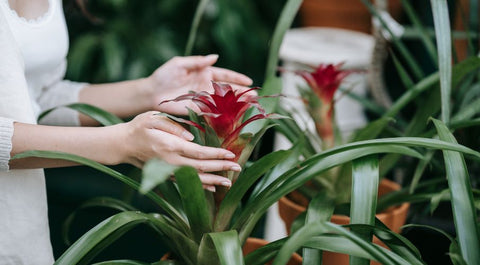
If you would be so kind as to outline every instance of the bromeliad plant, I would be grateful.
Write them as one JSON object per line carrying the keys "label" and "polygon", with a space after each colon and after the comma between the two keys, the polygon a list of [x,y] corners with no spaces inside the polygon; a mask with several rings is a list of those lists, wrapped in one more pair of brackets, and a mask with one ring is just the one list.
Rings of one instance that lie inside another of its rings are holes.
{"label": "bromeliad plant", "polygon": [[[214,93],[202,92],[193,92],[180,96],[175,99],[165,101],[160,104],[172,101],[177,101],[192,100],[197,106],[200,111],[196,112],[190,109],[190,121],[174,117],[169,115],[169,117],[177,121],[189,124],[193,127],[195,138],[198,144],[215,147],[220,147],[229,150],[235,154],[234,161],[238,163],[243,167],[253,151],[255,146],[268,127],[253,135],[252,133],[241,133],[243,128],[252,122],[262,119],[280,118],[273,114],[266,114],[265,111],[258,101],[258,96],[249,95],[248,93],[259,88],[252,88],[242,92],[237,92],[228,84],[223,84],[212,82]],[[218,208],[227,191],[227,187],[217,187],[214,196]],[[227,171],[223,171],[218,173],[235,183],[240,172]],[[245,120],[247,111],[251,111],[254,109],[260,113],[254,115]]]}
{"label": "bromeliad plant", "polygon": [[[327,150],[332,148],[336,145],[342,144],[342,138],[335,121],[335,96],[345,78],[355,71],[342,69],[343,63],[338,64],[321,64],[310,70],[297,70],[292,73],[301,76],[307,85],[298,85],[298,90],[305,109],[309,115],[314,124],[316,132],[309,132],[307,127],[301,134],[302,130],[293,118],[293,114],[299,110],[293,109],[289,110],[281,105],[278,106],[278,112],[293,119],[278,121],[277,129],[294,143],[303,137],[303,141],[306,147],[302,154],[306,159],[322,150]],[[321,190],[325,191],[328,196],[337,204],[348,202],[350,191],[349,186],[344,186],[350,182],[350,174],[346,164],[345,167],[333,169],[322,175],[317,176],[307,185],[298,190],[310,200]],[[319,150],[317,146],[322,146]]]}
{"label": "bromeliad plant", "polygon": [[335,145],[335,127],[334,115],[335,107],[334,97],[344,78],[345,78],[352,72],[350,71],[341,69],[342,64],[332,65],[334,64],[320,64],[312,71],[295,71],[299,75],[305,80],[308,85],[308,89],[300,85],[299,90],[306,108],[315,124],[316,131],[321,140],[323,150],[331,148]]}
{"label": "bromeliad plant", "polygon": [[[254,139],[258,140],[259,136],[254,137],[250,133],[241,134],[243,128],[250,123],[259,119],[272,118],[276,117],[271,114],[265,114],[263,107],[259,104],[257,96],[249,95],[248,93],[259,88],[252,88],[242,92],[237,92],[228,84],[223,84],[212,82],[214,93],[212,94],[205,91],[201,92],[192,92],[188,94],[180,96],[175,99],[165,101],[160,104],[172,101],[179,101],[190,100],[194,102],[200,111],[196,112],[189,109],[191,121],[188,121],[170,116],[172,119],[189,124],[198,129],[195,133],[197,143],[208,146],[224,148],[232,152],[236,155],[234,161],[243,166],[250,155],[255,143]],[[252,110],[252,107],[261,112],[245,120],[247,111]],[[228,176],[234,182],[238,176],[238,175]]]}

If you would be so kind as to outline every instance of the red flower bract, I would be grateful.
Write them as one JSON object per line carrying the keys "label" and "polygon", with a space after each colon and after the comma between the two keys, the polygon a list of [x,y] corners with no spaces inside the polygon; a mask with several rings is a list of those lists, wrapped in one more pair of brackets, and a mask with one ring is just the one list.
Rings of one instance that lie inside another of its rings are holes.
{"label": "red flower bract", "polygon": [[[230,85],[212,82],[214,90],[213,94],[203,91],[198,93],[194,92],[180,96],[170,101],[192,100],[198,106],[200,110],[197,114],[203,117],[205,121],[215,132],[221,144],[221,147],[229,150],[233,152],[238,156],[248,142],[243,139],[239,139],[240,132],[246,125],[255,120],[267,118],[268,116],[258,102],[258,97],[254,96],[248,96],[245,94],[252,90],[258,89],[258,87],[247,90],[237,94]],[[244,121],[245,112],[251,107],[255,107],[260,113],[255,115]],[[193,124],[198,128],[204,132],[206,132],[205,128],[198,124]]]}
{"label": "red flower bract", "polygon": [[323,102],[325,104],[332,102],[335,93],[339,87],[343,79],[351,73],[351,71],[340,70],[342,63],[336,65],[330,64],[320,64],[313,72],[303,71],[299,71],[296,73],[303,77],[312,89]]}
{"label": "red flower bract", "polygon": [[305,79],[313,92],[314,93],[307,93],[317,97],[320,101],[320,105],[312,104],[312,98],[306,98],[306,104],[309,105],[309,111],[315,123],[318,134],[322,139],[322,144],[324,148],[331,148],[334,144],[333,111],[334,102],[333,101],[334,95],[344,78],[349,75],[352,71],[340,70],[342,63],[336,65],[328,64],[321,64],[311,72],[305,71],[296,71],[296,73]]}

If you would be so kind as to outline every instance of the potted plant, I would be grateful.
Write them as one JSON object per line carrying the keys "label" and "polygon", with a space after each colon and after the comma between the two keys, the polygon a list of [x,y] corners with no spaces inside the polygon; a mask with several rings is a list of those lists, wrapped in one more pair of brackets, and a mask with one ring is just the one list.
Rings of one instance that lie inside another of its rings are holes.
{"label": "potted plant", "polygon": [[[301,112],[294,108],[287,109],[283,103],[278,106],[279,112],[293,119],[278,121],[277,129],[292,142],[302,141],[306,146],[301,155],[306,159],[322,150],[328,150],[343,143],[341,132],[335,122],[335,102],[334,98],[344,78],[351,74],[354,70],[341,70],[342,64],[321,64],[311,70],[295,70],[294,73],[302,77],[307,85],[299,85],[298,89],[305,109],[314,125],[315,132],[309,132],[309,125],[301,134],[302,128],[294,119],[294,114]],[[295,219],[307,210],[309,202],[321,192],[332,203],[336,206],[350,202],[351,184],[351,165],[347,163],[314,177],[305,185],[280,199],[278,203],[279,214],[285,224],[287,232],[290,233]],[[385,208],[375,216],[397,233],[401,231],[400,227],[405,224],[410,203],[404,203],[398,206]],[[323,259],[327,264],[348,264],[348,256],[335,253],[325,252]],[[379,184],[378,192],[380,197],[390,192],[400,189],[400,185],[387,179],[383,179]],[[350,223],[350,217],[343,215],[333,214],[330,221],[337,224],[346,225]],[[285,68],[283,72],[290,71]],[[381,242],[376,239],[376,243]]]}
{"label": "potted plant", "polygon": [[[446,7],[442,4],[432,4],[435,21],[435,29],[438,45],[438,52],[430,38],[424,25],[419,24],[418,16],[409,5],[408,1],[404,1],[406,13],[416,23],[413,29],[427,48],[429,56],[434,63],[438,63],[440,71],[427,76],[419,68],[420,63],[414,59],[399,37],[394,37],[392,41],[396,52],[400,53],[402,57],[398,58],[393,54],[395,69],[398,74],[403,85],[414,90],[407,89],[389,109],[377,111],[379,119],[372,122],[355,137],[353,141],[370,138],[400,136],[415,136],[432,137],[436,134],[428,126],[430,117],[439,115],[439,110],[443,109],[443,117],[451,115],[453,124],[460,124],[472,126],[477,123],[472,118],[477,112],[472,110],[475,103],[471,97],[474,92],[477,81],[470,77],[466,82],[462,80],[467,72],[473,75],[478,69],[478,59],[475,55],[463,62],[458,63],[453,66],[453,70],[449,59],[447,59],[449,47],[447,43],[450,38],[448,20],[441,21],[438,16],[445,17]],[[403,160],[397,155],[388,155],[382,159],[383,168],[381,174],[385,175],[392,169],[402,173],[406,188],[379,199],[379,208],[384,209],[390,205],[399,205],[405,202],[431,201],[432,212],[437,206],[441,197],[444,201],[448,194],[445,181],[441,181],[437,178],[419,185],[419,179],[425,175],[426,165],[430,163],[437,165],[433,174],[442,177],[446,175],[445,169],[437,166],[441,163],[442,157],[433,157],[433,152],[429,152],[428,159],[420,162],[409,160]],[[276,121],[281,125],[276,127],[292,142],[298,141],[298,135],[313,135],[305,132],[291,120]],[[363,1],[370,10],[381,22],[386,31],[393,35],[386,22],[382,20],[378,12],[369,1]],[[442,94],[443,103],[440,99],[440,87],[448,86],[462,93]],[[319,87],[312,75],[305,76],[309,73],[303,73],[306,80],[315,87]],[[306,150],[301,154],[307,157],[316,151],[312,145],[310,151]],[[306,194],[311,186],[300,188]],[[453,81],[448,79],[452,71],[454,76]],[[445,109],[451,109],[452,113],[445,114]],[[298,213],[305,210],[305,207],[299,207]],[[464,204],[470,204],[472,200],[466,199]],[[387,121],[394,118],[398,122],[394,123]],[[465,136],[466,131],[462,131],[458,136]],[[327,139],[334,134],[327,134],[323,137]],[[476,168],[474,161],[469,167]],[[465,143],[468,138],[458,140]],[[476,144],[470,140],[470,147]],[[403,67],[403,62],[407,63],[407,67]],[[429,100],[423,101],[424,95]],[[284,115],[289,113],[278,111]],[[409,112],[414,107],[416,111]],[[297,224],[301,226],[302,220]],[[443,62],[438,60],[443,57]],[[471,102],[471,107],[466,103]],[[317,117],[323,116],[317,113]]]}

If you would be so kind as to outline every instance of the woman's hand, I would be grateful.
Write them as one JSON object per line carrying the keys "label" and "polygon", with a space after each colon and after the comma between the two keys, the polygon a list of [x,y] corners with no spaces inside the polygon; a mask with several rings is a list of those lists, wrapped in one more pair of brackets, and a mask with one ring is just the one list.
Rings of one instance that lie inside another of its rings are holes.
{"label": "woman's hand", "polygon": [[[135,116],[146,111],[155,110],[176,115],[187,115],[187,106],[195,110],[196,106],[191,102],[186,101],[176,102],[170,102],[160,105],[161,101],[173,99],[190,91],[213,91],[211,81],[231,84],[233,88],[239,91],[250,89],[246,86],[252,85],[252,80],[245,75],[229,70],[212,66],[219,57],[216,55],[203,56],[174,57],[156,70],[153,74],[148,77],[139,79],[114,83],[88,85],[81,90],[79,94],[79,102],[90,104],[99,107],[112,113],[122,118],[127,118]],[[83,126],[90,126],[97,125],[99,123],[84,115],[80,115],[80,121]],[[250,91],[244,95],[256,95],[256,91]]]}
{"label": "woman's hand", "polygon": [[200,178],[206,189],[213,191],[215,190],[215,185],[230,187],[232,183],[227,178],[208,173],[226,170],[237,171],[242,170],[237,163],[227,160],[236,157],[233,153],[224,149],[203,146],[190,142],[194,136],[179,124],[155,112],[151,111],[139,115],[129,122],[117,126],[124,126],[126,134],[122,137],[124,146],[123,150],[123,162],[127,162],[140,167],[147,161],[152,158],[159,158],[173,165],[186,165],[194,167],[198,170]]}
{"label": "woman's hand", "polygon": [[[209,55],[207,56],[174,57],[155,71],[147,80],[153,90],[153,108],[160,111],[180,115],[184,115],[188,113],[186,107],[196,109],[195,105],[188,101],[166,103],[159,106],[158,104],[165,100],[173,99],[190,91],[213,91],[211,81],[231,84],[236,90],[243,91],[247,89],[252,84],[252,80],[244,75],[230,70],[211,66],[218,60],[218,55]],[[255,94],[253,90],[250,94]]]}

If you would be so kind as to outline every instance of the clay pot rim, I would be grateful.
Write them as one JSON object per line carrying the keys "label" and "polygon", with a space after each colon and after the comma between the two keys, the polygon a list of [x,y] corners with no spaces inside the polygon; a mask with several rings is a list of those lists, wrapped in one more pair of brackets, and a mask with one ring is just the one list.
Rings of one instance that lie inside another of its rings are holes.
{"label": "clay pot rim", "polygon": [[[264,239],[260,238],[252,237],[248,237],[245,243],[246,244],[251,244],[263,246],[269,244],[270,242]],[[294,252],[292,255],[291,260],[298,263],[299,264],[301,264],[302,260],[302,258],[299,254]],[[170,258],[171,254],[171,252],[166,252],[161,258],[160,260],[163,261],[167,260]]]}
{"label": "clay pot rim", "polygon": [[[406,202],[399,205],[387,208],[387,209],[381,212],[376,214],[376,217],[379,219],[386,217],[386,216],[397,215],[408,210],[410,203]],[[303,212],[306,210],[306,207],[296,203],[285,196],[283,196],[279,201],[287,206],[292,208],[296,210],[296,211]],[[384,185],[395,188],[400,186],[398,184],[394,182],[389,180],[383,179],[382,181],[382,185]],[[349,216],[341,215],[334,214],[336,220],[341,220],[346,222],[347,223],[349,222],[350,218]]]}
{"label": "clay pot rim", "polygon": [[[248,237],[245,243],[246,244],[256,244],[262,246],[264,246],[272,242],[270,242],[262,238],[250,237]],[[291,264],[291,262],[295,263],[296,264],[302,264],[302,258],[298,253],[294,252],[291,257],[290,262],[287,264]]]}

